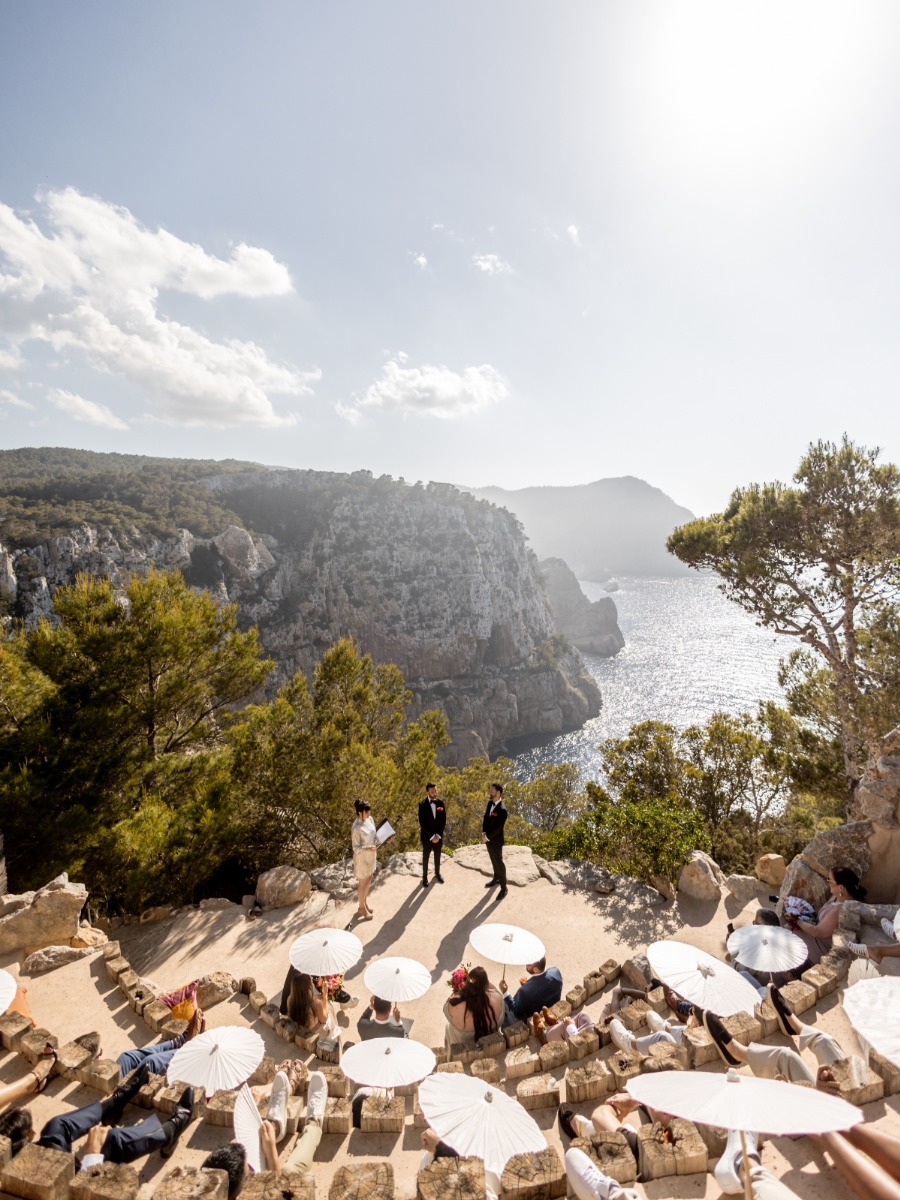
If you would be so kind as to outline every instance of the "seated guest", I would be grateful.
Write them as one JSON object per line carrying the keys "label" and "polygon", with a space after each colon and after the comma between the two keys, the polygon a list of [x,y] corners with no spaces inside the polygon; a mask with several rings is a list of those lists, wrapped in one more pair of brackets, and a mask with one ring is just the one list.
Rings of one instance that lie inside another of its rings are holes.
{"label": "seated guest", "polygon": [[842,906],[848,899],[863,900],[867,890],[860,885],[859,877],[850,868],[835,868],[830,872],[828,880],[831,897],[818,911],[815,922],[803,920],[793,916],[784,917],[782,923],[805,941],[809,952],[809,964],[816,965],[831,948],[833,935],[837,930]]}
{"label": "seated guest", "polygon": [[318,991],[310,974],[298,972],[291,966],[286,978],[280,1005],[280,1012],[296,1022],[300,1028],[312,1032],[321,1031],[327,1036],[332,1035],[337,1027],[337,1018],[328,996],[327,984],[323,981]]}
{"label": "seated guest", "polygon": [[[123,1078],[131,1072],[146,1064],[150,1073],[164,1076],[176,1051],[206,1028],[206,1020],[200,1008],[196,1007],[190,1020],[187,1030],[173,1039],[139,1048],[124,1051],[116,1060]],[[96,1045],[99,1054],[99,1038]]]}
{"label": "seated guest", "polygon": [[615,1018],[609,1024],[610,1037],[616,1047],[626,1053],[637,1053],[643,1056],[647,1055],[651,1047],[659,1043],[681,1044],[685,1031],[696,1025],[696,1018],[692,1015],[686,1024],[666,1020],[651,1009],[645,1016],[651,1033],[641,1037],[636,1037],[630,1033],[622,1022]]}
{"label": "seated guest", "polygon": [[505,980],[500,980],[499,989],[504,997],[504,1005],[503,1026],[509,1025],[519,1021],[528,1021],[533,1014],[557,1003],[561,997],[563,984],[561,973],[556,967],[547,968],[545,957],[535,962],[527,965],[525,969],[530,978],[521,985],[514,996],[508,995],[508,986]]}
{"label": "seated guest", "polygon": [[814,1085],[825,1091],[834,1091],[833,1076],[828,1068],[835,1062],[848,1056],[835,1038],[812,1026],[805,1025],[791,1010],[776,985],[769,985],[768,998],[775,1010],[779,1029],[787,1037],[797,1037],[800,1049],[810,1049],[820,1065],[815,1075],[795,1049],[752,1042],[746,1047],[733,1038],[719,1018],[708,1010],[696,1009],[726,1067],[739,1067],[747,1063],[754,1074],[763,1078],[782,1079],[792,1083],[805,1083]]}
{"label": "seated guest", "polygon": [[[121,1121],[126,1106],[148,1080],[149,1070],[145,1066],[134,1073],[107,1098],[53,1118],[46,1123],[36,1144],[71,1153],[73,1142],[91,1133],[91,1148],[82,1161],[83,1168],[103,1162],[129,1163],[157,1149],[164,1158],[171,1155],[181,1133],[191,1119],[194,1101],[193,1088],[185,1088],[172,1115],[162,1123],[155,1112],[135,1126],[107,1128]],[[34,1134],[30,1110],[13,1108],[0,1119],[0,1134],[11,1137],[20,1150],[24,1142],[33,1140]],[[8,1126],[13,1133],[5,1132]]]}
{"label": "seated guest", "polygon": [[57,1053],[51,1044],[47,1043],[41,1057],[35,1067],[11,1083],[0,1085],[0,1107],[4,1108],[31,1094],[40,1093],[45,1090],[52,1071],[57,1061]]}
{"label": "seated guest", "polygon": [[450,997],[443,1007],[446,1020],[445,1041],[448,1046],[456,1044],[474,1042],[499,1029],[504,1010],[503,995],[490,981],[485,968],[477,966],[468,971],[458,993]]}
{"label": "seated guest", "polygon": [[356,1024],[361,1040],[383,1037],[392,1037],[403,1038],[407,1036],[397,1005],[391,1006],[391,1002],[374,995]]}

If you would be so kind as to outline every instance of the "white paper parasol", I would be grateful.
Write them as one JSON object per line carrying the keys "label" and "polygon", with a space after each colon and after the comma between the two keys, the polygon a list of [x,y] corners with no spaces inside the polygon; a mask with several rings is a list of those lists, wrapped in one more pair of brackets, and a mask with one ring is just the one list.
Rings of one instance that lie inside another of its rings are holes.
{"label": "white paper parasol", "polygon": [[628,1081],[627,1090],[639,1102],[659,1112],[730,1130],[752,1131],[772,1135],[807,1135],[847,1129],[863,1120],[859,1109],[836,1096],[784,1082],[741,1075],[732,1068],[725,1073],[694,1071],[683,1073],[669,1072],[641,1075]]}
{"label": "white paper parasol", "polygon": [[755,987],[724,962],[686,943],[669,940],[652,943],[647,949],[647,957],[654,975],[659,978],[687,1000],[722,1017],[730,1016],[742,1011],[752,1014],[760,997]]}
{"label": "white paper parasol", "polygon": [[314,976],[341,974],[357,963],[363,954],[363,945],[355,935],[344,930],[329,928],[320,928],[300,936],[290,947],[289,960],[296,970]]}
{"label": "white paper parasol", "polygon": [[900,1066],[900,976],[882,976],[875,979],[862,979],[844,992],[842,1003],[848,1018],[859,1038],[896,1065]]}
{"label": "white paper parasol", "polygon": [[427,1122],[441,1138],[460,1155],[482,1158],[486,1170],[500,1177],[509,1158],[516,1154],[544,1150],[547,1144],[544,1135],[534,1120],[517,1100],[476,1078],[459,1074],[439,1073],[430,1076],[421,1083],[418,1090],[419,1105]]}
{"label": "white paper parasol", "polygon": [[491,961],[506,965],[535,963],[545,955],[545,945],[537,936],[522,928],[500,923],[486,923],[475,928],[469,936],[469,942],[478,953]]}
{"label": "white paper parasol", "polygon": [[257,1173],[262,1169],[261,1160],[260,1132],[263,1122],[250,1088],[244,1083],[236,1094],[233,1116],[235,1139],[242,1144],[246,1152],[247,1160],[253,1171]]}
{"label": "white paper parasol", "polygon": [[790,971],[804,962],[808,955],[808,948],[802,939],[787,929],[766,925],[750,925],[735,930],[727,939],[727,948],[733,959],[742,966],[752,970],[770,973]]}
{"label": "white paper parasol", "polygon": [[0,1015],[5,1014],[13,1000],[17,989],[17,985],[13,976],[5,970],[0,969]]}
{"label": "white paper parasol", "polygon": [[735,1069],[729,1069],[725,1074],[701,1072],[648,1074],[628,1080],[627,1091],[641,1103],[656,1111],[707,1125],[740,1131],[744,1162],[744,1184],[746,1200],[751,1200],[750,1174],[744,1133],[750,1131],[775,1135],[806,1135],[847,1129],[863,1120],[861,1111],[838,1097],[788,1083],[740,1075]]}
{"label": "white paper parasol", "polygon": [[363,1041],[346,1049],[341,1058],[341,1067],[345,1075],[358,1084],[387,1090],[419,1082],[434,1070],[436,1059],[434,1051],[414,1040],[385,1037]]}
{"label": "white paper parasol", "polygon": [[366,985],[376,997],[396,1003],[417,999],[428,991],[432,983],[431,974],[425,966],[412,959],[401,957],[386,957],[372,963],[367,967],[363,977]]}
{"label": "white paper parasol", "polygon": [[212,1096],[217,1090],[234,1088],[248,1079],[260,1064],[264,1055],[264,1043],[259,1034],[248,1028],[228,1026],[205,1031],[186,1043],[176,1051],[167,1068],[167,1080],[170,1084],[178,1081],[204,1088],[207,1097]]}
{"label": "white paper parasol", "polygon": [[900,941],[900,910],[899,908],[893,919],[893,935],[896,940]]}

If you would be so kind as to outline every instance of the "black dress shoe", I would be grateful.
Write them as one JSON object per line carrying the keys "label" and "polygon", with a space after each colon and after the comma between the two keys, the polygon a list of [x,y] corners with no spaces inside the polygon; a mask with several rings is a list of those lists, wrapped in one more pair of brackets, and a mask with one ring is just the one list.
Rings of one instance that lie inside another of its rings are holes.
{"label": "black dress shoe", "polygon": [[795,1036],[795,1031],[791,1024],[790,1018],[793,1015],[775,983],[768,983],[767,988],[767,997],[775,1010],[778,1025],[781,1032],[786,1036],[791,1037]]}
{"label": "black dress shoe", "polygon": [[558,1110],[558,1122],[561,1132],[570,1140],[574,1140],[579,1135],[572,1124],[572,1118],[576,1114],[570,1109],[560,1106]]}
{"label": "black dress shoe", "polygon": [[742,1063],[729,1052],[728,1046],[732,1039],[723,1025],[719,1017],[708,1010],[703,1011],[703,1024],[710,1036],[719,1054],[726,1066],[733,1067],[739,1067]]}
{"label": "black dress shoe", "polygon": [[429,886],[429,882],[427,879],[423,879],[422,882],[422,888],[426,888]]}
{"label": "black dress shoe", "polygon": [[441,884],[445,882],[442,876],[443,875],[437,874],[435,877],[435,881]]}
{"label": "black dress shoe", "polygon": [[496,886],[499,882],[495,879],[491,879],[483,886],[487,889]]}
{"label": "black dress shoe", "polygon": [[496,898],[498,902],[502,900],[508,895],[508,890],[504,885],[499,892]]}
{"label": "black dress shoe", "polygon": [[101,1110],[103,1123],[110,1124],[117,1124],[121,1119],[126,1105],[134,1099],[140,1089],[148,1082],[150,1073],[148,1065],[145,1063],[138,1068],[102,1103]]}
{"label": "black dress shoe", "polygon": [[162,1125],[171,1127],[166,1141],[160,1148],[160,1156],[165,1159],[169,1158],[175,1150],[179,1137],[191,1120],[195,1097],[193,1087],[186,1087],[182,1094],[172,1116]]}

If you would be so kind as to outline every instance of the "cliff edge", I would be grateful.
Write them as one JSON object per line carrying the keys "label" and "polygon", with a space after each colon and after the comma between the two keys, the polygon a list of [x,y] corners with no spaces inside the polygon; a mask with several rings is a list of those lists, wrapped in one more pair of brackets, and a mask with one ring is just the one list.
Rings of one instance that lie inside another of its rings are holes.
{"label": "cliff edge", "polygon": [[39,544],[0,550],[0,579],[8,612],[30,624],[51,612],[52,593],[84,570],[122,583],[128,573],[154,567],[181,570],[189,582],[239,606],[241,626],[257,625],[264,645],[277,664],[273,687],[300,671],[310,674],[324,651],[340,636],[350,636],[378,661],[397,662],[414,694],[412,716],[433,707],[447,715],[453,742],[444,752],[447,763],[463,763],[474,754],[500,754],[510,738],[550,736],[576,728],[600,711],[600,695],[577,650],[557,636],[538,565],[514,516],[442,484],[408,486],[385,476],[266,469],[213,476],[200,485],[220,495],[245,526],[230,524],[208,538],[183,529],[171,536],[156,536],[135,526],[114,531],[100,524],[84,524]]}

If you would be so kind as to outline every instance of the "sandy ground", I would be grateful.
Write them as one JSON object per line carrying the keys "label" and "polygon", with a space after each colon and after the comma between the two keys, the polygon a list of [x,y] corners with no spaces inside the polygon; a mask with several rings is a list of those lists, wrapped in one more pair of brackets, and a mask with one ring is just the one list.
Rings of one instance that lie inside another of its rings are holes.
{"label": "sandy ground", "polygon": [[[566,890],[541,879],[525,888],[511,887],[506,901],[495,903],[496,891],[485,891],[483,875],[444,859],[445,885],[422,889],[418,879],[398,874],[379,877],[370,894],[375,918],[354,928],[366,948],[360,965],[347,975],[348,990],[361,995],[360,1008],[340,1015],[348,1040],[357,1040],[354,1022],[368,998],[362,994],[362,972],[372,959],[389,953],[416,958],[431,969],[435,985],[426,996],[403,1007],[403,1015],[414,1018],[412,1036],[432,1047],[443,1042],[443,1006],[449,972],[462,962],[480,962],[467,943],[470,930],[486,920],[500,920],[530,928],[545,941],[549,962],[560,967],[567,988],[611,955],[621,960],[655,940],[675,936],[720,956],[723,952],[726,922],[739,914],[731,897],[716,905],[685,901],[631,906],[622,899]],[[271,998],[278,999],[287,965],[287,949],[295,937],[313,924],[346,927],[356,907],[354,902],[329,907],[319,919],[305,926],[296,909],[276,910],[251,923],[239,909],[185,913],[151,926],[129,925],[117,931],[124,953],[135,969],[168,990],[213,969],[225,969],[239,977],[251,975]],[[109,983],[99,955],[27,982],[33,1016],[64,1041],[94,1028],[101,1033],[104,1054],[113,1057],[130,1046],[147,1044],[153,1037]],[[318,1195],[326,1196],[334,1169],[346,1162],[387,1155],[394,1165],[398,1198],[413,1197],[420,1154],[420,1133],[412,1124],[412,1100],[407,1100],[408,1121],[402,1135],[324,1135],[315,1166]],[[806,1140],[781,1139],[766,1143],[762,1161],[801,1197],[842,1199],[852,1194],[830,1163]],[[226,1131],[196,1121],[183,1135],[177,1153],[166,1163],[156,1155],[139,1163],[144,1197],[174,1165],[198,1165],[208,1151],[227,1140]],[[56,1079],[30,1105],[37,1127],[56,1112],[96,1100],[94,1091]],[[638,1190],[649,1198],[719,1196],[712,1175],[690,1175],[653,1182]],[[809,1020],[838,1037],[849,1052],[859,1052],[836,993],[819,1003]],[[254,1014],[242,995],[209,1010],[208,1025],[251,1024]],[[866,1119],[900,1136],[900,1095],[866,1107]],[[549,1143],[563,1152],[552,1109],[534,1114]],[[256,1026],[278,1062],[292,1051],[260,1022]],[[6,1083],[20,1073],[21,1059],[5,1053],[0,1060],[0,1077]],[[591,999],[586,1011],[598,1016],[606,998]],[[493,981],[499,980],[500,968],[484,962]],[[141,1109],[129,1109],[135,1121],[146,1115]],[[508,971],[515,982],[522,970],[513,967]],[[0,963],[16,973],[16,963]]]}

